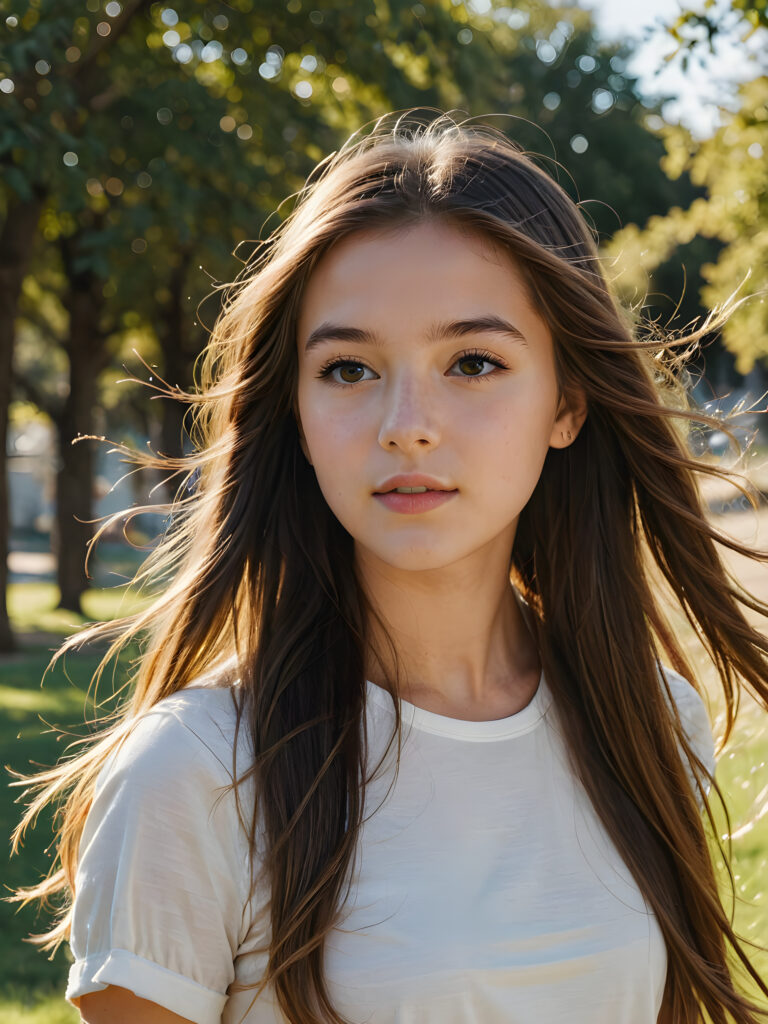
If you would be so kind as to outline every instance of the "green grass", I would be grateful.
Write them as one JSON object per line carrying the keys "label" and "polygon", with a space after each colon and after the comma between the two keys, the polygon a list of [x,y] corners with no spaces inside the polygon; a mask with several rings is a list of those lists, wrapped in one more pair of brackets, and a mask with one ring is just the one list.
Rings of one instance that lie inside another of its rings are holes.
{"label": "green grass", "polygon": [[40,997],[23,993],[16,997],[10,993],[0,997],[0,1008],[3,1024],[76,1024],[79,1020],[79,1016],[75,1009],[65,1002],[59,994]]}
{"label": "green grass", "polygon": [[[768,733],[764,713],[754,708],[745,708],[745,713],[739,717],[739,724],[719,762],[717,780],[725,796],[731,821],[732,849],[731,865],[735,891],[735,903],[724,867],[718,857],[725,907],[733,908],[735,930],[739,936],[761,947],[761,951],[750,953],[751,962],[763,979],[768,977],[768,859],[768,814],[764,814],[768,781]],[[746,981],[745,988],[761,1005],[768,1006],[752,981]],[[723,814],[716,813],[719,835],[724,837],[727,830]]]}
{"label": "green grass", "polygon": [[63,638],[90,621],[112,619],[132,613],[141,607],[142,601],[122,587],[95,588],[86,592],[82,600],[85,615],[55,607],[58,600],[58,589],[54,583],[44,582],[10,584],[7,590],[8,609],[16,632],[20,634],[43,632],[54,634]]}
{"label": "green grass", "polygon": [[[5,765],[24,774],[57,762],[74,736],[89,734],[85,719],[93,717],[93,702],[85,696],[102,652],[94,649],[69,653],[53,670],[46,672],[51,655],[60,640],[88,620],[105,619],[134,609],[122,591],[94,590],[85,596],[86,617],[54,609],[58,591],[49,583],[11,584],[8,596],[10,613],[18,635],[49,634],[45,644],[30,647],[3,658],[0,664],[0,747]],[[3,901],[0,905],[0,1019],[5,1024],[70,1024],[80,1018],[62,998],[70,962],[69,949],[63,945],[52,959],[24,940],[31,933],[45,930],[49,919],[31,906],[23,907]],[[35,884],[47,872],[52,858],[46,849],[52,837],[51,818],[48,813],[27,833],[21,855],[4,860],[2,879],[4,896],[17,887]],[[19,791],[10,787],[11,776],[4,772],[5,783],[0,787],[0,830],[9,837],[20,816]],[[128,661],[136,652],[128,649],[114,676],[119,683],[126,675]],[[104,679],[103,690],[111,690],[111,680]]]}
{"label": "green grass", "polygon": [[[64,753],[68,740],[50,726],[81,734],[86,734],[86,692],[100,655],[94,651],[73,652],[41,681],[51,654],[50,644],[24,650],[0,661],[0,744],[5,762],[18,771],[30,771],[34,765],[51,765]],[[750,824],[760,810],[755,803],[768,785],[768,736],[764,714],[746,707],[737,731],[719,761],[718,780],[727,798],[734,833],[732,864],[736,885],[735,923],[738,934],[765,947],[768,943],[768,814]],[[20,909],[3,901],[0,905],[0,1019],[5,1024],[73,1024],[79,1017],[62,999],[70,962],[68,947],[62,946],[51,960],[22,938],[46,927],[46,919],[30,907]],[[56,589],[47,584],[20,584],[10,587],[9,602],[16,629],[31,635],[44,631],[61,638],[86,619],[55,610]],[[3,886],[6,891],[38,881],[51,863],[46,847],[52,838],[50,817],[46,817],[28,834],[21,854],[3,865]],[[98,620],[116,614],[122,592],[92,591],[86,598],[88,616]],[[8,836],[19,818],[20,806],[13,802],[18,792],[3,785],[0,789],[0,828]],[[768,975],[768,953],[754,953],[753,963],[763,975]],[[118,667],[115,679],[120,683],[127,670],[127,659],[136,654],[132,649]],[[718,832],[725,833],[724,821],[718,821]],[[105,678],[104,690],[111,688]]]}
{"label": "green grass", "polygon": [[[48,651],[32,651],[14,657],[3,665],[3,685],[0,689],[0,744],[12,769],[22,772],[33,772],[35,765],[51,765],[63,753],[66,742],[47,723],[85,733],[83,718],[85,691],[98,659],[96,655],[78,655],[76,665],[68,658],[69,674],[61,668],[49,673],[42,689],[39,683],[49,659]],[[22,939],[31,933],[45,929],[46,919],[30,906],[22,908],[3,901],[0,909],[0,1018],[28,1022],[53,1019],[44,1008],[25,1010],[22,997],[56,992],[60,1002],[69,966],[69,950],[63,946],[52,960]],[[48,869],[52,858],[46,848],[52,836],[50,815],[46,815],[26,837],[22,855],[13,858],[4,866],[3,881],[5,890],[36,883]],[[18,791],[5,785],[0,800],[0,829],[8,836],[19,819]]]}

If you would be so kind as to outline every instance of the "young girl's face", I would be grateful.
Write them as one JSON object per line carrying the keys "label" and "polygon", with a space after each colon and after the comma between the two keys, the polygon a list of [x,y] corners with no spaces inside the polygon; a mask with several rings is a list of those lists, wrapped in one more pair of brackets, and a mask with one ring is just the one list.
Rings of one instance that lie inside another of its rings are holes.
{"label": "young girl's face", "polygon": [[[576,434],[579,417],[560,400],[551,334],[532,303],[513,260],[480,235],[440,221],[427,221],[395,231],[366,231],[340,241],[318,262],[303,296],[298,325],[298,410],[303,446],[328,505],[355,541],[357,553],[400,569],[421,570],[441,568],[481,552],[509,560],[518,517],[537,484],[549,446],[564,447]],[[424,494],[391,493],[399,486],[429,488]]]}

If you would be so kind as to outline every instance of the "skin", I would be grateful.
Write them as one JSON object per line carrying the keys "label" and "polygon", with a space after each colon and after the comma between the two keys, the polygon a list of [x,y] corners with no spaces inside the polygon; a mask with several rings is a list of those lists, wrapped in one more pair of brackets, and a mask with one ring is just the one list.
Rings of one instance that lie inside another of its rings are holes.
{"label": "skin", "polygon": [[152,1002],[138,997],[128,989],[116,986],[108,986],[105,990],[83,996],[78,1002],[82,1023],[87,1024],[191,1024],[188,1018],[184,1018]]}
{"label": "skin", "polygon": [[[514,260],[485,237],[443,221],[427,220],[403,229],[357,233],[337,244],[319,261],[304,292],[297,329],[299,371],[297,409],[302,446],[330,508],[351,535],[362,585],[387,624],[405,671],[402,696],[425,709],[471,721],[512,715],[531,700],[540,676],[538,656],[509,582],[508,569],[518,518],[534,490],[550,447],[563,448],[575,439],[587,413],[583,397],[566,401],[557,382],[552,334],[533,304]],[[459,493],[442,506],[414,516],[394,513],[373,496],[379,484],[398,473],[426,473]],[[435,336],[437,324],[493,315],[516,327],[521,336],[479,330],[461,337]],[[374,340],[324,340],[306,351],[309,336],[326,323],[364,329]],[[371,658],[368,678],[380,684],[391,665],[380,643],[381,664]],[[333,358],[348,361],[325,376],[324,369]],[[480,348],[498,364],[465,354]]]}
{"label": "skin", "polygon": [[[405,671],[403,697],[425,709],[467,720],[494,719],[514,714],[530,702],[541,674],[537,652],[509,583],[508,566],[518,518],[537,484],[548,449],[572,444],[587,414],[583,400],[566,401],[557,385],[552,338],[511,258],[483,237],[440,222],[424,222],[407,230],[360,233],[338,244],[319,262],[304,294],[297,330],[299,374],[297,416],[304,453],[313,465],[326,502],[353,537],[355,557],[363,586],[386,623]],[[182,1024],[187,1020],[122,988],[113,986],[80,999],[81,1018],[87,1024]],[[459,492],[449,502],[424,514],[406,516],[389,510],[372,495],[377,486],[396,473],[426,473]],[[500,316],[519,330],[523,339],[496,332],[432,340],[434,324],[480,316]],[[306,353],[306,341],[315,329],[328,322],[365,329],[378,337],[379,343],[325,341]],[[346,357],[360,382],[336,383],[318,376],[328,359]],[[380,685],[392,667],[382,649],[379,660],[368,665],[368,678]],[[462,361],[462,352],[482,348],[505,369],[474,359]]]}

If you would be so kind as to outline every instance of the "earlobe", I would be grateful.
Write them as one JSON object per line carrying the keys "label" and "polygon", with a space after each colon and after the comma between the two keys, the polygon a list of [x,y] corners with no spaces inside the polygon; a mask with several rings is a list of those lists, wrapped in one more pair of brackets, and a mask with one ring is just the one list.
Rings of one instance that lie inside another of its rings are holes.
{"label": "earlobe", "polygon": [[562,394],[560,404],[550,439],[550,447],[562,449],[571,445],[578,435],[586,418],[588,411],[586,397],[581,389],[571,391],[568,395]]}

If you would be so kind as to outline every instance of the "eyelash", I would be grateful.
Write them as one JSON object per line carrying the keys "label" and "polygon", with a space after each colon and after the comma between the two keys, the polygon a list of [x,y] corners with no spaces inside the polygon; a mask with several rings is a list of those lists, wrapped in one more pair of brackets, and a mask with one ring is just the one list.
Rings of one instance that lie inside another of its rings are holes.
{"label": "eyelash", "polygon": [[[452,365],[467,359],[476,359],[491,364],[501,371],[507,370],[508,366],[487,350],[477,349],[467,349],[458,354]],[[318,379],[329,378],[333,370],[339,367],[348,365],[364,367],[366,369],[372,369],[361,361],[349,358],[333,357],[321,366],[317,374]],[[456,375],[470,381],[482,381],[496,374],[492,372],[478,375]],[[345,387],[352,386],[352,382],[341,382],[332,380],[331,383]]]}

